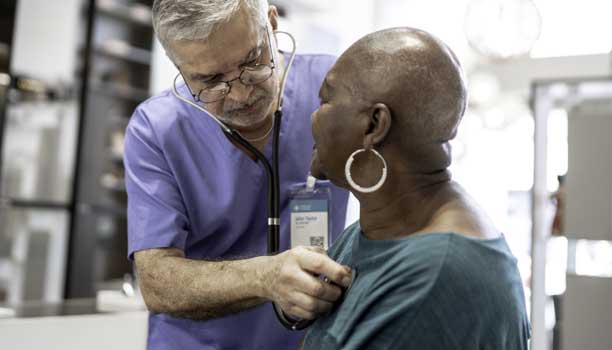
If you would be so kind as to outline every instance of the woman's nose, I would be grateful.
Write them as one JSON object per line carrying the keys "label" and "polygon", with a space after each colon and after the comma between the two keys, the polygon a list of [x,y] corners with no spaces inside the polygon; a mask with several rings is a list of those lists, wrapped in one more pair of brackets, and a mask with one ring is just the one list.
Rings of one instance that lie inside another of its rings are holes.
{"label": "woman's nose", "polygon": [[311,115],[311,122],[313,122],[316,117],[317,114],[319,110],[320,109],[316,109]]}

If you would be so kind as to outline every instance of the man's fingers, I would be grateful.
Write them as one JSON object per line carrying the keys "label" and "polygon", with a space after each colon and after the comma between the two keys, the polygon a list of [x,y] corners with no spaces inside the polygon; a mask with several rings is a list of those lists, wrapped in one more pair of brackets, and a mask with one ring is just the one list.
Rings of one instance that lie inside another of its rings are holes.
{"label": "man's fingers", "polygon": [[322,254],[327,255],[327,253],[325,249],[319,246],[305,246],[304,248],[311,251]]}
{"label": "man's fingers", "polygon": [[296,306],[307,312],[315,314],[320,314],[325,313],[331,310],[334,305],[330,302],[318,299],[309,295],[297,291],[292,294],[290,300],[291,304]]}
{"label": "man's fingers", "polygon": [[340,265],[326,255],[309,249],[303,249],[298,256],[298,262],[303,269],[316,274],[320,274],[324,275],[334,282],[342,286],[347,287],[351,284],[351,273],[350,268]]}
{"label": "man's fingers", "polygon": [[304,309],[296,305],[291,305],[288,309],[284,311],[290,315],[294,318],[297,318],[311,320],[316,318],[316,314],[312,312],[304,310]]}
{"label": "man's fingers", "polygon": [[310,296],[324,301],[333,302],[340,298],[342,292],[340,288],[315,277],[308,273],[303,271],[295,275],[294,288],[299,291]]}

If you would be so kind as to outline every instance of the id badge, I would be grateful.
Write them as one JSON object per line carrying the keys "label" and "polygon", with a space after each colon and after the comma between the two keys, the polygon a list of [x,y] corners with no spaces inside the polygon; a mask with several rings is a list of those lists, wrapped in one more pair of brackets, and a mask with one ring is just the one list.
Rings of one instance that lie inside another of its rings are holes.
{"label": "id badge", "polygon": [[298,246],[316,246],[327,250],[331,243],[330,229],[331,225],[331,190],[329,181],[315,181],[313,177],[306,183],[295,184],[291,189],[290,196],[290,207],[291,211],[290,218],[291,224],[290,229],[291,247],[294,248]]}

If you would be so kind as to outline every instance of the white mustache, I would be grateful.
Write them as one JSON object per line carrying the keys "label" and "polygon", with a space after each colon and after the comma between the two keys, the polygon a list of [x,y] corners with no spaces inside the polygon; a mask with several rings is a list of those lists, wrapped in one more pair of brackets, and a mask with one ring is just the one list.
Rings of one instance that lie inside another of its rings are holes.
{"label": "white mustache", "polygon": [[262,97],[261,97],[252,102],[247,104],[243,104],[237,107],[234,107],[230,109],[225,111],[225,114],[234,114],[238,112],[238,113],[242,110],[248,109],[264,98]]}
{"label": "white mustache", "polygon": [[227,103],[224,107],[224,114],[236,114],[234,113],[239,112],[242,110],[247,109],[258,103],[263,99],[265,98],[265,92],[254,92],[253,96],[246,102],[235,105],[232,102],[227,108]]}

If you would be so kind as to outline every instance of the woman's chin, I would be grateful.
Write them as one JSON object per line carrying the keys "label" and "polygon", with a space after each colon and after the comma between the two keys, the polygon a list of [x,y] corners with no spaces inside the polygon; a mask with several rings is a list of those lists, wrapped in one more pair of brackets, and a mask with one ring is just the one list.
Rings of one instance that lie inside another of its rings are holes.
{"label": "woman's chin", "polygon": [[327,180],[327,178],[325,174],[318,168],[311,167],[311,175],[317,179],[320,180]]}
{"label": "woman's chin", "polygon": [[324,172],[322,168],[322,166],[318,157],[317,151],[318,150],[314,149],[312,154],[311,163],[310,169],[311,175],[320,180],[327,180],[327,177]]}

